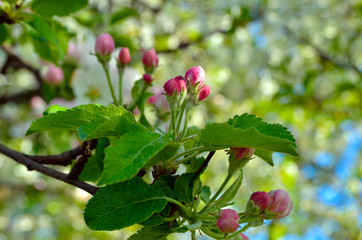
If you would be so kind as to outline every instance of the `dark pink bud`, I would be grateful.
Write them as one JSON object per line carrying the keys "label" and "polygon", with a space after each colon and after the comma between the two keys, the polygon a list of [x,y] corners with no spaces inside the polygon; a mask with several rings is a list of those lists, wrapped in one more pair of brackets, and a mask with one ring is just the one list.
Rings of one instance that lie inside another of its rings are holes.
{"label": "dark pink bud", "polygon": [[279,218],[284,217],[289,215],[293,207],[293,203],[290,199],[289,195],[286,191],[279,189],[278,189],[268,192],[268,194],[271,199],[271,201],[267,209],[265,209],[269,212],[275,213],[276,214],[276,218]]}
{"label": "dark pink bud", "polygon": [[104,57],[112,53],[115,47],[114,41],[112,37],[112,36],[107,33],[102,33],[104,34],[99,35],[96,40],[95,49],[96,54],[99,54]]}
{"label": "dark pink bud", "polygon": [[201,101],[205,99],[209,96],[210,92],[210,87],[206,85],[204,85],[201,89],[199,93],[199,101]]}
{"label": "dark pink bud", "polygon": [[205,73],[204,69],[200,66],[196,66],[198,67],[194,67],[188,70],[185,75],[185,80],[187,84],[193,86],[197,84],[199,85],[197,86],[201,86],[204,84],[205,78]]}
{"label": "dark pink bud", "polygon": [[118,60],[120,65],[123,66],[127,65],[131,60],[130,53],[129,54],[129,49],[127,48],[121,48],[120,52],[119,53]]}
{"label": "dark pink bud", "polygon": [[181,75],[171,79],[167,81],[164,85],[164,89],[167,95],[172,96],[176,91],[178,95],[180,94],[181,90],[186,89],[186,83]]}
{"label": "dark pink bud", "polygon": [[51,65],[48,70],[45,76],[45,79],[48,83],[53,84],[57,84],[61,83],[64,79],[64,74],[62,69],[54,65]]}
{"label": "dark pink bud", "polygon": [[269,205],[271,201],[271,199],[267,192],[261,191],[257,192],[254,192],[251,196],[249,200],[251,202],[253,202],[254,206],[255,206],[259,207],[259,211],[261,211],[267,208]]}
{"label": "dark pink bud", "polygon": [[154,50],[153,48],[149,50],[144,52],[143,56],[142,61],[144,65],[145,66],[149,68],[156,67],[158,66],[158,61],[159,63],[158,57],[156,53],[155,48]]}
{"label": "dark pink bud", "polygon": [[231,218],[237,221],[241,220],[240,219],[239,215],[238,214],[235,210],[231,209],[223,209],[222,211],[221,209],[220,216],[220,217],[225,218]]}
{"label": "dark pink bud", "polygon": [[232,233],[236,231],[239,227],[239,223],[238,222],[240,218],[236,211],[235,211],[231,209],[223,209],[220,213],[220,217],[217,222],[217,225],[222,232],[225,233]]}
{"label": "dark pink bud", "polygon": [[240,234],[240,235],[243,240],[249,240],[249,237],[247,236],[243,233]]}
{"label": "dark pink bud", "polygon": [[250,158],[252,157],[255,151],[255,149],[253,148],[230,148],[230,152],[234,153],[235,157],[235,160],[238,160]]}
{"label": "dark pink bud", "polygon": [[147,74],[143,74],[143,79],[146,83],[151,84],[154,79],[149,75]]}

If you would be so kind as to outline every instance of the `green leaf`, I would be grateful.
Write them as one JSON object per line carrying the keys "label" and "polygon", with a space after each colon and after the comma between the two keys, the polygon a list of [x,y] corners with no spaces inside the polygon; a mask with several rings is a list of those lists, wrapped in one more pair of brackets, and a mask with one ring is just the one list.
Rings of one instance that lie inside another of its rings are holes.
{"label": "green leaf", "polygon": [[98,183],[99,185],[115,183],[129,179],[136,175],[141,168],[151,159],[172,141],[172,134],[161,135],[157,133],[149,132],[130,132],[125,134],[113,143],[105,150],[106,156],[104,160],[104,168],[103,173]]}
{"label": "green leaf", "polygon": [[141,229],[136,233],[132,235],[127,239],[129,240],[167,240],[167,236],[172,233],[173,233],[172,228],[171,230],[167,223],[161,225],[153,227],[145,227]]}
{"label": "green leaf", "polygon": [[88,157],[88,161],[85,165],[84,168],[79,177],[80,180],[85,181],[89,181],[96,182],[100,176],[102,172],[102,169],[99,167],[96,156],[94,155],[92,155],[89,159]]}
{"label": "green leaf", "polygon": [[187,129],[187,132],[185,136],[186,139],[189,138],[183,145],[184,145],[185,150],[187,150],[200,146],[200,140],[199,133],[200,135],[200,130],[199,128],[195,126],[192,126]]}
{"label": "green leaf", "polygon": [[1,44],[6,40],[7,36],[7,31],[6,27],[4,23],[1,23],[0,26],[0,44]]}
{"label": "green leaf", "polygon": [[180,143],[176,142],[170,142],[163,150],[158,153],[148,162],[146,166],[151,166],[157,163],[166,161],[167,160],[174,156],[180,147]]}
{"label": "green leaf", "polygon": [[88,2],[88,0],[33,0],[31,4],[31,7],[33,11],[43,16],[50,17],[55,15],[60,16],[66,16],[83,8],[87,6]]}
{"label": "green leaf", "polygon": [[[34,14],[29,16],[29,18],[25,24],[24,22],[24,26],[28,34],[28,35],[32,37],[32,41],[34,48],[37,52],[43,59],[51,61],[55,63],[59,60],[64,60],[64,51],[63,47],[54,31],[51,26],[54,21],[49,21],[49,22],[42,18]],[[58,30],[56,34],[61,34]]]}
{"label": "green leaf", "polygon": [[141,178],[137,177],[124,182],[111,185],[99,189],[93,197],[87,204],[84,213],[84,218],[88,227],[93,230],[117,230],[143,221],[150,217],[153,213],[162,211],[165,207],[167,203],[161,190],[151,185],[147,185]]}
{"label": "green leaf", "polygon": [[198,177],[195,180],[196,173],[185,173],[183,174],[177,178],[176,183],[175,181],[174,191],[179,200],[180,200],[188,204],[193,203],[194,201],[194,197],[201,189],[201,182]]}
{"label": "green leaf", "polygon": [[47,116],[51,114],[55,113],[59,111],[64,111],[68,110],[67,108],[59,106],[60,105],[51,105],[50,107],[46,109],[43,113],[43,116]]}
{"label": "green leaf", "polygon": [[244,171],[240,170],[240,174],[238,177],[228,189],[222,194],[217,203],[219,205],[225,204],[230,202],[231,201],[232,201],[240,187],[243,179],[243,172]]}
{"label": "green leaf", "polygon": [[264,122],[261,118],[257,118],[255,115],[249,114],[244,114],[240,116],[236,116],[227,123],[210,123],[201,131],[200,136],[201,142],[207,147],[219,147],[223,148],[236,147],[246,147],[259,149],[274,152],[279,152],[288,153],[294,156],[298,156],[296,149],[295,139],[289,131],[284,127],[278,124],[271,124]]}
{"label": "green leaf", "polygon": [[205,186],[202,187],[200,197],[201,195],[201,199],[204,203],[208,203],[210,201],[211,191],[210,187],[205,185]]}
{"label": "green leaf", "polygon": [[199,218],[196,222],[190,225],[185,225],[186,228],[191,231],[194,231],[198,229],[202,226],[202,222]]}
{"label": "green leaf", "polygon": [[105,153],[104,152],[105,148],[109,146],[110,144],[108,138],[101,138],[97,140],[96,153],[97,154],[95,154],[98,165],[101,170],[103,170],[104,163],[103,161],[105,157]]}
{"label": "green leaf", "polygon": [[146,227],[151,227],[159,225],[164,222],[165,222],[164,218],[170,213],[171,208],[169,204],[168,203],[161,213],[154,213],[151,217],[144,221],[140,223],[139,224]]}
{"label": "green leaf", "polygon": [[[70,109],[65,110],[65,109],[58,106],[52,107],[46,110],[43,117],[33,122],[25,135],[30,135],[37,132],[48,131],[73,130],[78,130],[81,139],[90,139],[89,135],[93,133],[94,129],[99,129],[99,125],[101,125],[111,118],[115,117],[119,117],[125,114],[125,118],[131,118],[130,113],[121,107],[119,107],[112,105],[107,106],[103,106],[96,104],[90,104],[86,105],[81,105],[77,107]],[[126,122],[131,126],[135,125],[135,122]],[[129,129],[125,127],[117,129],[121,131]],[[103,129],[105,133],[107,129]]]}
{"label": "green leaf", "polygon": [[[195,158],[197,157],[193,158],[184,163],[184,166],[185,164],[187,168],[187,172],[196,172],[201,166],[205,160],[205,159],[206,158],[202,157]],[[204,168],[203,171],[205,170]]]}
{"label": "green leaf", "polygon": [[174,176],[168,175],[162,175],[155,181],[154,185],[163,191],[164,195],[167,197],[169,197],[175,199],[176,197],[175,193],[173,191],[176,179]]}
{"label": "green leaf", "polygon": [[274,166],[273,157],[272,159],[273,152],[269,151],[262,150],[260,149],[256,149],[255,153],[253,154],[259,157],[269,164],[269,165]]}
{"label": "green leaf", "polygon": [[138,14],[139,13],[135,10],[131,8],[124,8],[112,14],[110,22],[111,25],[119,22],[129,17],[133,16],[137,16]]}

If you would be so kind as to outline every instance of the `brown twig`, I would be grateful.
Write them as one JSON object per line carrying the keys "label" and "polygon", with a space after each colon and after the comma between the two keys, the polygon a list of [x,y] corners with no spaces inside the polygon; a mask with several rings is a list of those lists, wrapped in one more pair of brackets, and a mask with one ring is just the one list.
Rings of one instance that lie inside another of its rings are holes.
{"label": "brown twig", "polygon": [[79,176],[83,170],[85,165],[88,161],[88,159],[91,155],[90,143],[88,142],[84,142],[82,145],[82,151],[81,155],[76,163],[75,163],[68,176],[69,178],[74,180],[79,178]]}
{"label": "brown twig", "polygon": [[10,48],[5,46],[1,46],[1,49],[6,52],[7,56],[7,59],[1,70],[1,74],[6,74],[9,70],[11,68],[16,69],[14,70],[21,69],[25,69],[32,73],[34,76],[38,84],[37,88],[35,89],[30,90],[21,92],[13,95],[0,97],[0,104],[3,104],[11,101],[12,102],[19,102],[27,100],[36,95],[41,95],[42,79],[39,70],[33,67],[24,61],[16,55],[13,52]]}
{"label": "brown twig", "polygon": [[208,164],[215,153],[215,151],[210,151],[208,155],[205,160],[195,173],[195,175],[194,179],[197,179],[208,165]]}
{"label": "brown twig", "polygon": [[24,155],[24,154],[8,148],[4,145],[0,143],[0,153],[1,153],[19,163],[25,165],[28,169],[30,171],[34,170],[44,174],[50,177],[54,178],[72,185],[84,190],[93,195],[95,194],[95,193],[99,188],[92,185],[86,183],[77,179],[75,180],[68,177],[69,175],[53,169],[36,162],[30,159]]}

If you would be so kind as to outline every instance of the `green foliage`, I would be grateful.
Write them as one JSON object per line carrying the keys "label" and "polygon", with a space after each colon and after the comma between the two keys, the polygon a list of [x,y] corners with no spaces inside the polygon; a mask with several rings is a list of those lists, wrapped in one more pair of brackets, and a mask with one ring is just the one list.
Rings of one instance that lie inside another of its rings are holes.
{"label": "green foliage", "polygon": [[176,183],[175,181],[174,191],[178,199],[188,204],[190,204],[194,202],[194,198],[196,194],[200,192],[201,188],[201,182],[195,173],[185,173],[183,174],[177,178]]}
{"label": "green foliage", "polygon": [[89,181],[96,182],[100,176],[102,172],[102,170],[99,165],[97,161],[96,155],[92,155],[92,156],[88,158],[88,162],[85,164],[84,168],[81,173],[79,177],[80,180],[85,181]]}
{"label": "green foliage", "polygon": [[118,23],[127,18],[133,16],[137,16],[138,14],[139,13],[135,10],[131,8],[124,8],[112,14],[110,22],[110,24],[114,24]]}
{"label": "green foliage", "polygon": [[4,42],[6,40],[7,36],[7,31],[6,27],[4,23],[1,23],[0,26],[0,44]]}
{"label": "green foliage", "polygon": [[151,216],[154,212],[161,212],[165,207],[168,201],[162,199],[164,196],[161,190],[153,186],[147,185],[140,177],[136,177],[127,181],[107,186],[100,189],[87,204],[85,209],[84,216],[85,221],[88,227],[94,230],[117,230],[145,220]]}
{"label": "green foliage", "polygon": [[223,206],[223,204],[225,204],[229,203],[233,200],[237,193],[242,183],[243,177],[243,171],[241,170],[239,171],[239,175],[237,178],[227,190],[222,194],[217,203],[219,206]]}
{"label": "green foliage", "polygon": [[104,169],[103,173],[98,183],[99,185],[106,184],[111,184],[129,179],[136,175],[141,168],[154,156],[164,148],[171,142],[172,138],[170,134],[163,135],[151,132],[130,132],[125,134],[113,143],[105,150]]}
{"label": "green foliage", "polygon": [[210,199],[211,195],[211,190],[209,186],[204,185],[201,190],[201,194],[200,195],[201,199],[204,203],[208,203]]}
{"label": "green foliage", "polygon": [[52,1],[46,0],[33,0],[31,4],[31,9],[41,15],[47,17],[51,17],[55,15],[60,16],[66,16],[83,8],[87,6],[88,2],[88,0],[50,0]]}
{"label": "green foliage", "polygon": [[129,237],[128,240],[156,240],[154,239],[163,240],[167,240],[167,236],[173,232],[169,227],[167,224],[162,224],[162,225],[154,227],[145,227],[141,229],[136,233]]}
{"label": "green foliage", "polygon": [[200,137],[202,143],[208,147],[223,147],[227,148],[232,147],[244,147],[260,149],[265,151],[289,153],[294,156],[298,156],[295,141],[290,132],[284,127],[278,124],[269,124],[256,117],[255,115],[248,114],[244,114],[240,116],[236,116],[228,121],[228,123],[210,123],[206,125],[204,129],[201,130]]}
{"label": "green foliage", "polygon": [[136,128],[133,127],[137,124],[132,119],[132,115],[127,111],[121,107],[117,107],[113,105],[110,105],[106,107],[96,104],[91,104],[87,105],[83,105],[70,109],[65,110],[65,109],[58,106],[52,106],[46,110],[43,117],[33,122],[25,135],[30,135],[34,133],[45,131],[76,130],[78,131],[78,135],[83,141],[95,138],[107,136],[114,136],[114,132],[121,136],[125,131]]}

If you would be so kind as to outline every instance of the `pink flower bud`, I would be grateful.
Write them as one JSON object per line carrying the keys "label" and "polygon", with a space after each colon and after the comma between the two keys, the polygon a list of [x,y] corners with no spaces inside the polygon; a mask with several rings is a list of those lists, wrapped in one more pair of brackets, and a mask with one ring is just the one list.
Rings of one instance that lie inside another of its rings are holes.
{"label": "pink flower bud", "polygon": [[48,70],[45,76],[45,79],[48,83],[53,84],[57,84],[61,83],[64,79],[64,74],[62,69],[54,65],[51,65],[48,69]]}
{"label": "pink flower bud", "polygon": [[111,54],[113,51],[115,47],[114,41],[112,37],[112,36],[107,33],[102,33],[104,34],[99,35],[96,40],[95,49],[96,54],[100,54],[103,58],[104,57]]}
{"label": "pink flower bud", "polygon": [[230,153],[231,151],[234,155],[235,153],[235,160],[238,160],[250,158],[252,157],[255,151],[255,149],[253,148],[230,148]]}
{"label": "pink flower bud", "polygon": [[205,99],[209,96],[210,92],[210,87],[206,85],[204,85],[201,89],[199,95],[199,101],[201,101]]}
{"label": "pink flower bud", "polygon": [[128,64],[131,60],[130,53],[129,54],[129,49],[127,48],[121,48],[120,52],[119,53],[118,59],[120,66],[124,66]]}
{"label": "pink flower bud", "polygon": [[69,42],[68,45],[68,50],[67,57],[66,57],[68,61],[72,62],[77,63],[81,60],[81,54],[77,47],[73,42]]}
{"label": "pink flower bud", "polygon": [[151,84],[154,79],[150,76],[152,75],[144,74],[143,75],[143,79],[147,84]]}
{"label": "pink flower bud", "polygon": [[185,89],[186,89],[186,83],[181,75],[176,77],[171,79],[167,81],[164,85],[164,89],[167,95],[172,96],[176,91],[178,96],[182,90]]}
{"label": "pink flower bud", "polygon": [[144,52],[143,56],[142,61],[144,65],[145,66],[149,68],[157,67],[159,62],[158,57],[156,53],[155,48],[154,50],[153,48],[149,50]]}
{"label": "pink flower bud", "polygon": [[251,196],[249,200],[249,202],[253,202],[254,206],[256,206],[260,209],[258,210],[261,211],[267,208],[269,205],[271,201],[271,199],[267,192],[262,191],[258,191],[260,192],[254,192]]}
{"label": "pink flower bud", "polygon": [[194,67],[188,70],[185,75],[185,80],[187,84],[193,86],[197,84],[198,86],[202,86],[204,84],[205,78],[205,73],[204,69],[200,66],[196,66],[198,67]]}
{"label": "pink flower bud", "polygon": [[236,231],[239,227],[239,223],[238,222],[240,218],[236,211],[235,211],[231,209],[223,209],[220,213],[220,217],[217,222],[217,225],[221,231],[221,232],[226,233],[232,233]]}
{"label": "pink flower bud", "polygon": [[271,199],[271,201],[266,211],[276,214],[276,218],[280,218],[285,217],[289,215],[293,207],[293,203],[290,199],[289,195],[286,191],[279,189],[268,192],[268,194]]}

